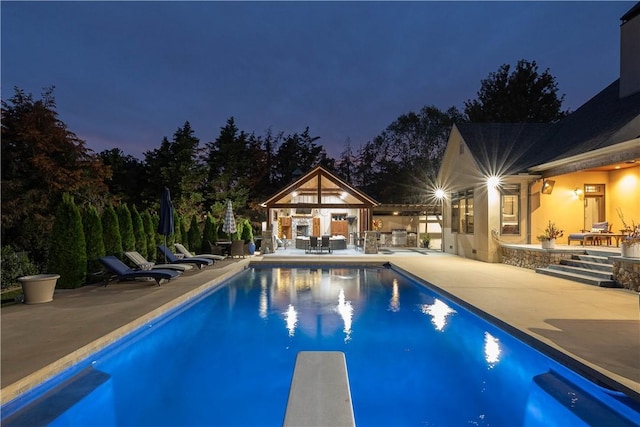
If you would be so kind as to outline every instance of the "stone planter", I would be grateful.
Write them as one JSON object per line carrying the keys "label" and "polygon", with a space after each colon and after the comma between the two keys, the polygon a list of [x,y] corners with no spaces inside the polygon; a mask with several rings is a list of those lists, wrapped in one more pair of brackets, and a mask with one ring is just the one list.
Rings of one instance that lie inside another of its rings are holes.
{"label": "stone planter", "polygon": [[35,304],[44,303],[52,301],[54,291],[57,281],[61,276],[57,274],[38,274],[40,275],[22,276],[17,279],[22,285],[24,296],[24,303],[29,304]]}
{"label": "stone planter", "polygon": [[636,242],[632,243],[622,242],[621,245],[621,256],[627,258],[640,258],[640,242]]}
{"label": "stone planter", "polygon": [[550,239],[546,240],[541,240],[541,247],[544,249],[555,249],[555,239]]}

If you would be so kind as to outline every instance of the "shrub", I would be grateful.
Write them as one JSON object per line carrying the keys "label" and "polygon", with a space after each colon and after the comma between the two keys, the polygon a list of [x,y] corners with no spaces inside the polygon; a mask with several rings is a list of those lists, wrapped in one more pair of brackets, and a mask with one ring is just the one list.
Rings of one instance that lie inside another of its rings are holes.
{"label": "shrub", "polygon": [[147,240],[141,215],[140,214],[134,204],[131,210],[131,216],[132,220],[133,232],[135,240],[135,250],[140,253],[143,257],[147,258]]}
{"label": "shrub", "polygon": [[57,209],[52,229],[49,263],[47,272],[61,275],[56,285],[61,288],[75,288],[84,284],[87,270],[87,258],[85,237],[80,212],[71,195],[64,193],[60,204]]}
{"label": "shrub", "polygon": [[249,219],[244,219],[242,222],[242,228],[241,239],[245,241],[245,242],[252,241],[253,241],[254,238],[252,225]]}
{"label": "shrub", "polygon": [[102,267],[98,259],[105,256],[104,236],[103,231],[102,222],[96,208],[94,206],[90,206],[84,211],[83,220],[83,227],[85,235],[87,260],[87,271],[90,273],[95,273],[101,271]]}
{"label": "shrub", "polygon": [[196,215],[194,214],[191,219],[190,227],[188,233],[188,241],[190,250],[194,251],[198,251],[202,246],[202,239]]}
{"label": "shrub", "polygon": [[156,230],[157,228],[154,224],[153,218],[148,210],[145,210],[142,214],[142,218],[145,234],[147,241],[147,259],[150,261],[155,261],[157,252],[156,247],[156,238],[157,234]]}
{"label": "shrub", "polygon": [[205,220],[201,245],[201,253],[209,253],[211,249],[208,243],[214,243],[217,239],[214,221],[211,215],[207,213]]}
{"label": "shrub", "polygon": [[179,225],[180,233],[180,239],[176,238],[175,242],[182,243],[188,248],[189,248],[188,232],[186,227],[188,222],[187,218],[181,218]]}
{"label": "shrub", "polygon": [[135,250],[135,238],[133,228],[131,212],[125,202],[118,207],[117,212],[123,251],[131,251]]}
{"label": "shrub", "polygon": [[17,284],[16,280],[18,277],[35,274],[38,272],[38,268],[29,258],[27,252],[15,252],[11,246],[3,246],[1,250],[0,268],[1,286],[2,289],[10,288],[16,284]]}
{"label": "shrub", "polygon": [[105,251],[106,255],[113,255],[122,258],[122,242],[120,234],[120,229],[117,216],[115,210],[112,205],[108,205],[102,215],[102,220]]}

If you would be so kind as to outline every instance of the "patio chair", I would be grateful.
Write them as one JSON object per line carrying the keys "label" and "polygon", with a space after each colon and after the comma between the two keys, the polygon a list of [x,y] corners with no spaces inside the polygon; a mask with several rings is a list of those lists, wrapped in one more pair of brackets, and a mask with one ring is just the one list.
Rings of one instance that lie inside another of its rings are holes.
{"label": "patio chair", "polygon": [[134,270],[130,268],[120,260],[114,256],[106,256],[99,259],[99,260],[106,268],[110,272],[116,276],[119,281],[124,280],[129,280],[139,278],[151,278],[155,280],[159,287],[162,280],[170,280],[181,275],[182,273],[178,271],[165,269],[147,270]]}
{"label": "patio chair", "polygon": [[603,238],[607,240],[607,244],[611,245],[611,236],[603,235],[603,233],[611,233],[612,224],[610,224],[606,221],[593,224],[591,230],[583,230],[579,233],[573,233],[569,234],[568,239],[568,245],[570,245],[572,241],[580,241],[581,245],[585,245],[590,241],[592,245],[597,244],[601,244]]}
{"label": "patio chair", "polygon": [[182,254],[186,257],[197,257],[215,260],[221,260],[225,259],[225,257],[221,255],[211,254],[197,254],[197,255],[192,253],[183,245],[179,243],[174,243],[174,245],[178,252]]}
{"label": "patio chair", "polygon": [[318,241],[318,237],[316,236],[310,236],[308,241],[307,244],[306,253],[317,252],[319,248]]}
{"label": "patio chair", "polygon": [[236,240],[231,243],[230,253],[230,257],[240,256],[244,258],[245,256],[245,246],[244,241],[240,240]]}
{"label": "patio chair", "polygon": [[324,249],[326,249],[328,253],[332,253],[332,250],[330,244],[330,236],[326,235],[323,235],[321,238],[320,252],[322,253]]}
{"label": "patio chair", "polygon": [[196,265],[201,270],[204,266],[213,265],[215,261],[214,260],[197,257],[181,258],[183,259],[178,258],[170,249],[163,245],[158,245],[158,249],[162,255],[166,257],[167,261],[172,264],[179,264],[183,263],[188,264],[192,264]]}
{"label": "patio chair", "polygon": [[182,272],[193,269],[193,265],[185,264],[157,264],[149,261],[137,251],[126,251],[124,253],[125,257],[131,261],[135,265],[137,269],[147,270],[160,269],[166,269],[180,271]]}
{"label": "patio chair", "polygon": [[224,254],[224,248],[213,243],[209,242],[208,242],[210,249],[212,255],[217,255],[223,258],[227,258],[226,257]]}

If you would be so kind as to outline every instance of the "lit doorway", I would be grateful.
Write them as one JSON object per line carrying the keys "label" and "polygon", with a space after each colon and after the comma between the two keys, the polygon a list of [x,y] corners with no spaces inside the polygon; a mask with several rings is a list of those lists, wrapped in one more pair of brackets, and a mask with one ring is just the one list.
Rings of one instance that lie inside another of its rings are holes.
{"label": "lit doorway", "polygon": [[606,221],[605,214],[605,184],[585,184],[584,189],[584,230],[590,230],[594,223]]}

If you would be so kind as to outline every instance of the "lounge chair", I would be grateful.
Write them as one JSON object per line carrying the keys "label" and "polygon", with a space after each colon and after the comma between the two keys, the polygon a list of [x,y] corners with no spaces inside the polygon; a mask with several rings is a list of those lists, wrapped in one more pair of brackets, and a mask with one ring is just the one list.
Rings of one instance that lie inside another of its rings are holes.
{"label": "lounge chair", "polygon": [[99,259],[99,260],[110,272],[116,276],[119,281],[124,280],[140,278],[150,278],[154,279],[159,287],[162,280],[170,280],[181,275],[183,273],[173,270],[162,269],[150,270],[134,270],[130,268],[120,260],[114,256],[106,256]]}
{"label": "lounge chair", "polygon": [[240,240],[236,240],[231,243],[230,256],[230,257],[234,258],[232,257],[238,256],[245,257],[245,246],[244,241]]}
{"label": "lounge chair", "polygon": [[146,270],[161,269],[166,269],[179,271],[183,272],[194,268],[193,265],[185,264],[156,264],[147,260],[139,252],[135,251],[128,251],[124,253],[126,258],[130,260],[138,269]]}
{"label": "lounge chair", "polygon": [[201,257],[178,258],[170,249],[163,245],[158,245],[158,249],[166,258],[169,263],[174,264],[179,264],[183,263],[188,264],[192,264],[196,265],[200,269],[204,267],[204,266],[213,265],[215,261],[211,259],[199,258]]}
{"label": "lounge chair", "polygon": [[197,254],[197,255],[192,253],[183,245],[179,243],[174,243],[174,245],[177,251],[182,254],[187,258],[192,257],[198,257],[207,259],[211,259],[216,261],[225,259],[225,257],[221,255],[211,254]]}
{"label": "lounge chair", "polygon": [[611,236],[607,235],[611,232],[612,223],[611,226],[607,221],[603,222],[594,223],[590,230],[583,230],[579,233],[575,233],[569,234],[567,244],[570,245],[572,241],[579,241],[582,246],[590,242],[592,245],[597,244],[601,244],[602,240],[606,239],[608,244],[611,245]]}

